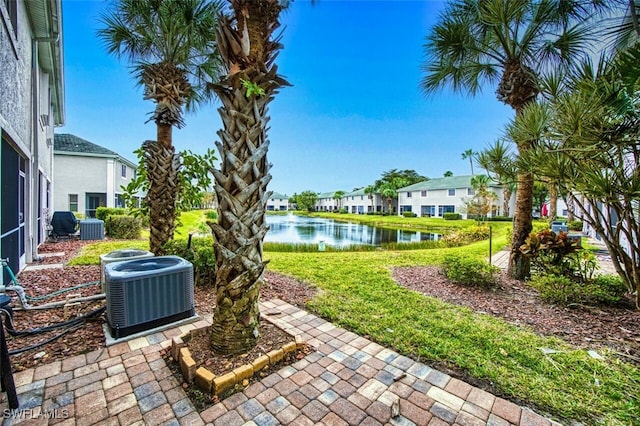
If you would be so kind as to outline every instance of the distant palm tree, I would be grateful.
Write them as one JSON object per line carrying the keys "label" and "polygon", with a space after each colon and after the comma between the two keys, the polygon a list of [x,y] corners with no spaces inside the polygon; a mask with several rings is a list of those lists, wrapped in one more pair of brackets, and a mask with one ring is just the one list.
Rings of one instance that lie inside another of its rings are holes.
{"label": "distant palm tree", "polygon": [[498,140],[493,145],[477,154],[476,159],[479,165],[489,173],[493,179],[502,185],[503,195],[503,203],[502,214],[509,217],[510,211],[509,205],[512,194],[515,189],[516,176],[517,174],[516,170],[515,159],[506,144],[502,140]]}
{"label": "distant palm tree", "polygon": [[444,171],[443,177],[451,177],[453,176],[453,172],[451,171],[446,171],[445,173]]}
{"label": "distant palm tree", "polygon": [[180,166],[180,160],[176,155],[172,140],[172,130],[174,126],[180,128],[184,126],[183,107],[191,108],[212,98],[212,92],[206,89],[206,83],[217,79],[220,63],[218,59],[214,34],[220,9],[217,3],[203,0],[157,1],[118,0],[112,11],[102,17],[101,21],[103,28],[98,31],[98,36],[104,43],[108,52],[119,58],[125,58],[133,64],[132,71],[138,83],[144,87],[144,98],[156,102],[156,107],[149,120],[155,121],[157,128],[157,141],[147,141],[143,144],[144,162],[149,180],[149,189],[145,199],[149,207],[150,225],[150,250],[156,254],[162,254],[162,246],[173,237],[176,217],[176,201],[179,190],[178,170]]}
{"label": "distant palm tree", "polygon": [[[427,57],[423,68],[426,74],[422,81],[422,87],[427,94],[432,94],[445,86],[474,95],[480,91],[485,83],[497,85],[496,93],[499,100],[513,108],[516,114],[520,114],[524,107],[535,100],[540,90],[538,84],[539,73],[546,67],[562,68],[568,66],[582,56],[587,46],[586,42],[590,35],[587,25],[581,24],[592,14],[591,3],[576,0],[568,1],[547,0],[529,1],[499,0],[459,0],[448,2],[446,9],[428,35],[425,47]],[[511,276],[520,279],[526,278],[530,271],[529,261],[519,250],[532,230],[533,174],[524,170],[518,176],[513,233],[508,271]],[[517,142],[519,153],[532,149],[531,141],[522,140]]]}
{"label": "distant palm tree", "polygon": [[471,175],[473,176],[474,175],[473,164],[473,160],[476,153],[471,149],[468,149],[462,153],[462,160],[469,159],[471,171]]}
{"label": "distant palm tree", "polygon": [[374,185],[369,185],[364,189],[364,193],[367,194],[369,199],[370,199],[371,205],[371,212],[375,212],[375,206],[374,201],[376,190],[376,189]]}
{"label": "distant palm tree", "polygon": [[230,0],[226,14],[220,17],[216,33],[219,49],[226,73],[220,82],[212,86],[223,105],[218,109],[224,127],[217,132],[220,140],[216,143],[221,159],[219,169],[214,170],[215,189],[219,203],[218,221],[209,223],[213,233],[216,267],[216,299],[211,330],[211,345],[213,350],[228,354],[244,352],[255,346],[259,335],[259,293],[264,280],[263,239],[268,230],[265,218],[266,203],[271,193],[266,189],[271,177],[270,172],[271,165],[267,159],[269,140],[267,134],[269,118],[268,107],[280,88],[288,84],[278,72],[275,60],[282,46],[274,32],[278,29],[280,13],[286,6],[286,2],[278,0]]}
{"label": "distant palm tree", "polygon": [[341,201],[345,194],[345,191],[339,190],[337,191],[335,191],[333,198],[336,202],[337,206],[337,209],[340,210],[341,206]]}

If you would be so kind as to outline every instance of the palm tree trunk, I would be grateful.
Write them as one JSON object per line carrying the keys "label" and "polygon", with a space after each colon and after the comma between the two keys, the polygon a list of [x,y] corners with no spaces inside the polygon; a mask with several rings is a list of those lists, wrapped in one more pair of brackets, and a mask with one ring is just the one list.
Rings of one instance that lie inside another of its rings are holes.
{"label": "palm tree trunk", "polygon": [[[213,350],[228,354],[244,352],[255,346],[259,333],[259,294],[266,262],[262,260],[262,242],[268,229],[265,219],[266,204],[271,193],[266,190],[271,177],[267,154],[269,142],[267,137],[268,107],[280,87],[288,83],[277,74],[277,68],[273,63],[279,44],[270,40],[271,33],[278,25],[279,5],[277,1],[260,1],[242,2],[231,1],[236,20],[224,16],[220,17],[217,38],[220,45],[220,53],[229,73],[219,84],[213,86],[223,106],[218,110],[224,126],[218,133],[220,140],[216,144],[221,157],[220,170],[213,170],[219,212],[217,223],[209,223],[213,233],[217,271],[216,276],[216,304],[213,315],[211,342]],[[248,86],[260,89],[264,94],[249,92]]]}
{"label": "palm tree trunk", "polygon": [[551,222],[557,218],[557,209],[558,193],[557,186],[553,183],[548,183],[549,201],[549,209],[548,218]]}
{"label": "palm tree trunk", "polygon": [[157,123],[157,140],[163,147],[169,148],[173,146],[172,141],[172,125],[167,124]]}
{"label": "palm tree trunk", "polygon": [[173,146],[167,148],[157,141],[145,141],[143,144],[144,160],[149,180],[149,189],[146,196],[146,200],[149,208],[150,222],[150,251],[157,255],[164,255],[163,245],[173,238],[175,228],[176,210],[175,202],[178,194],[178,170],[180,166],[179,159],[175,154]]}
{"label": "palm tree trunk", "polygon": [[517,175],[516,204],[514,215],[512,241],[508,268],[507,271],[508,275],[520,280],[526,279],[529,275],[530,271],[530,260],[521,253],[520,248],[525,242],[532,230],[533,187],[534,181],[532,173],[521,173]]}
{"label": "palm tree trunk", "polygon": [[510,213],[510,201],[512,193],[511,189],[510,184],[506,184],[504,185],[503,186],[503,216],[508,217]]}

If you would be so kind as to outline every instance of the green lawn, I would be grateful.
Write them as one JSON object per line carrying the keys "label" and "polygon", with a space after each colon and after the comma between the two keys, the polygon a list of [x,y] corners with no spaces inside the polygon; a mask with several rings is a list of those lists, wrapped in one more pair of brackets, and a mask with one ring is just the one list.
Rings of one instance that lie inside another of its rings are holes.
{"label": "green lawn", "polygon": [[[391,268],[398,266],[433,265],[441,263],[445,253],[452,251],[463,252],[467,257],[484,258],[488,256],[489,242],[484,241],[464,247],[445,249],[355,252],[318,252],[310,253],[266,252],[264,257],[270,261],[267,268],[303,279],[322,290],[310,304],[309,309],[337,324],[423,362],[440,361],[464,370],[476,378],[491,382],[503,393],[519,400],[524,400],[546,413],[551,413],[564,420],[573,419],[588,424],[640,424],[640,369],[615,358],[614,354],[605,353],[605,360],[592,359],[585,351],[576,349],[558,339],[541,337],[488,315],[475,313],[468,309],[445,303],[406,289],[396,284],[391,277]],[[122,247],[148,248],[147,240],[128,242],[102,242],[85,246],[86,251],[73,263],[99,263],[98,255]],[[437,219],[408,218],[333,214],[350,220],[371,218],[392,224],[397,222],[420,224],[415,230],[432,229]],[[204,212],[191,212],[182,218],[184,236],[204,222]],[[494,251],[507,244],[505,232],[511,223],[493,222],[494,236],[493,243]],[[474,226],[473,221],[446,221],[446,225]],[[539,348],[554,348],[558,353],[545,355]]]}

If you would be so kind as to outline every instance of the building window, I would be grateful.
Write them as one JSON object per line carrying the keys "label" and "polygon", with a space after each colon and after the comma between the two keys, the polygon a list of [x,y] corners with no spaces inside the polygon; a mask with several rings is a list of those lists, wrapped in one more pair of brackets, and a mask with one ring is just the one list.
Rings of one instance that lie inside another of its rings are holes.
{"label": "building window", "polygon": [[410,205],[401,205],[400,208],[400,212],[401,214],[405,212],[412,212],[412,206]]}
{"label": "building window", "polygon": [[475,189],[471,188],[468,188],[467,191],[467,195],[472,196],[474,196],[476,193]]}
{"label": "building window", "polygon": [[78,194],[69,194],[69,211],[76,212],[78,211]]}
{"label": "building window", "polygon": [[411,192],[407,192],[407,198],[412,198],[412,193]]}
{"label": "building window", "polygon": [[17,0],[4,0],[4,2],[8,15],[9,20],[11,23],[12,28],[14,37],[18,38],[17,37],[17,17],[18,19],[17,10]]}
{"label": "building window", "polygon": [[445,214],[443,213],[455,213],[455,206],[451,205],[441,205],[439,206],[438,207],[438,216],[441,217]]}
{"label": "building window", "polygon": [[427,192],[428,191],[425,190],[421,191],[421,197],[427,197]]}
{"label": "building window", "polygon": [[456,190],[454,189],[448,189],[448,196],[455,196],[456,194]]}
{"label": "building window", "polygon": [[435,216],[435,211],[436,213],[435,206],[433,205],[425,205],[421,206],[421,216],[425,217],[431,217]]}
{"label": "building window", "polygon": [[124,179],[125,178],[127,177],[127,169],[126,165],[121,165],[121,175]]}

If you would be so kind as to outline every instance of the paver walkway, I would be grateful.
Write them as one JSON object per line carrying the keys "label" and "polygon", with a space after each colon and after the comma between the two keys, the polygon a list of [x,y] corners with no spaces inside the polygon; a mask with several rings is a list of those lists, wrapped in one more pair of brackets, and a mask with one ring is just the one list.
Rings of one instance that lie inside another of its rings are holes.
{"label": "paver walkway", "polygon": [[[21,406],[12,419],[7,410],[3,424],[42,425],[50,424],[67,425],[210,425],[221,426],[246,425],[453,425],[547,425],[557,424],[531,411],[408,358],[279,300],[261,302],[261,311],[269,314],[265,318],[304,338],[315,350],[297,363],[285,367],[201,413],[197,413],[160,355],[160,350],[170,344],[170,338],[210,322],[205,320],[114,345],[110,347],[17,373],[15,379]],[[0,410],[8,409],[7,402],[0,404]]]}

